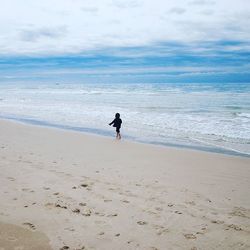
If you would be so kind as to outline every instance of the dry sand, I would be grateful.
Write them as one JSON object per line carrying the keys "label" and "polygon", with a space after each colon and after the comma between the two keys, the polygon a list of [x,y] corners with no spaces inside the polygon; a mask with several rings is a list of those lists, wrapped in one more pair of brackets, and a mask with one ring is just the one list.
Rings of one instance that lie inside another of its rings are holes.
{"label": "dry sand", "polygon": [[116,140],[109,138],[56,129],[27,125],[0,120],[0,182],[1,186],[0,197],[0,249],[110,249],[169,249],[209,249],[250,249],[250,158],[237,157],[189,150],[168,148]]}

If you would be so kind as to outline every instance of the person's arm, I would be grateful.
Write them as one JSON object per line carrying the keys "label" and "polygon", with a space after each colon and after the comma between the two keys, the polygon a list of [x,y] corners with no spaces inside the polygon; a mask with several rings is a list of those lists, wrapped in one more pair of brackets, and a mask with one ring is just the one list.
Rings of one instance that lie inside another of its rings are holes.
{"label": "person's arm", "polygon": [[115,119],[110,123],[109,124],[110,126],[114,123]]}

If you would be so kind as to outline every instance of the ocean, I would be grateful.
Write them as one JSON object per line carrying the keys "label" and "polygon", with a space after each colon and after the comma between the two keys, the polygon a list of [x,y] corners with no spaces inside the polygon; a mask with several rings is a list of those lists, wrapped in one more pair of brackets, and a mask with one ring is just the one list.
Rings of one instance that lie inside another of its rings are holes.
{"label": "ocean", "polygon": [[222,153],[250,156],[250,83],[164,83],[88,83],[10,83],[0,83],[0,117],[39,125],[50,126],[109,136],[115,136],[115,130],[107,124],[113,120],[116,111],[120,113],[123,121],[121,132],[123,138],[135,141],[169,146],[189,148]]}

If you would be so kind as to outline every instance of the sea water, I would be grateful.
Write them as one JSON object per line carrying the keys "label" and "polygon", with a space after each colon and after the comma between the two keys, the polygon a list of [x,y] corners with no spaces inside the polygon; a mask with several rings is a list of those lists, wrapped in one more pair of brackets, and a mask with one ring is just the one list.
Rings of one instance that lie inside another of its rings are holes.
{"label": "sea water", "polygon": [[250,155],[250,83],[244,83],[168,83],[104,83],[41,83],[22,83],[0,83],[0,117],[44,125],[65,128],[111,136],[115,133],[114,128],[107,126],[113,119],[116,112],[120,113],[123,121],[121,132],[124,138],[137,141],[172,146],[179,146],[219,152],[236,153]]}

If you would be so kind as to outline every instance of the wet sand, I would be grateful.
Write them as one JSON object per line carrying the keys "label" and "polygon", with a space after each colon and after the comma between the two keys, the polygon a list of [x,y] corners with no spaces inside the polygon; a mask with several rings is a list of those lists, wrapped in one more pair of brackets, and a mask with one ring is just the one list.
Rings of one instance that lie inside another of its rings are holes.
{"label": "wet sand", "polygon": [[9,224],[5,224],[0,222],[0,249],[12,250],[16,249],[21,250],[21,249],[30,250],[36,249],[37,250],[45,250],[52,249],[49,244],[49,240],[47,236],[44,234],[35,230],[35,227],[30,223],[23,223],[23,226],[28,226],[29,228],[30,229],[22,228],[24,227]]}
{"label": "wet sand", "polygon": [[68,249],[191,249],[250,249],[250,158],[246,158],[226,155],[148,145],[74,132],[28,125],[4,120],[0,120],[0,181],[1,185],[0,196],[0,249]]}

